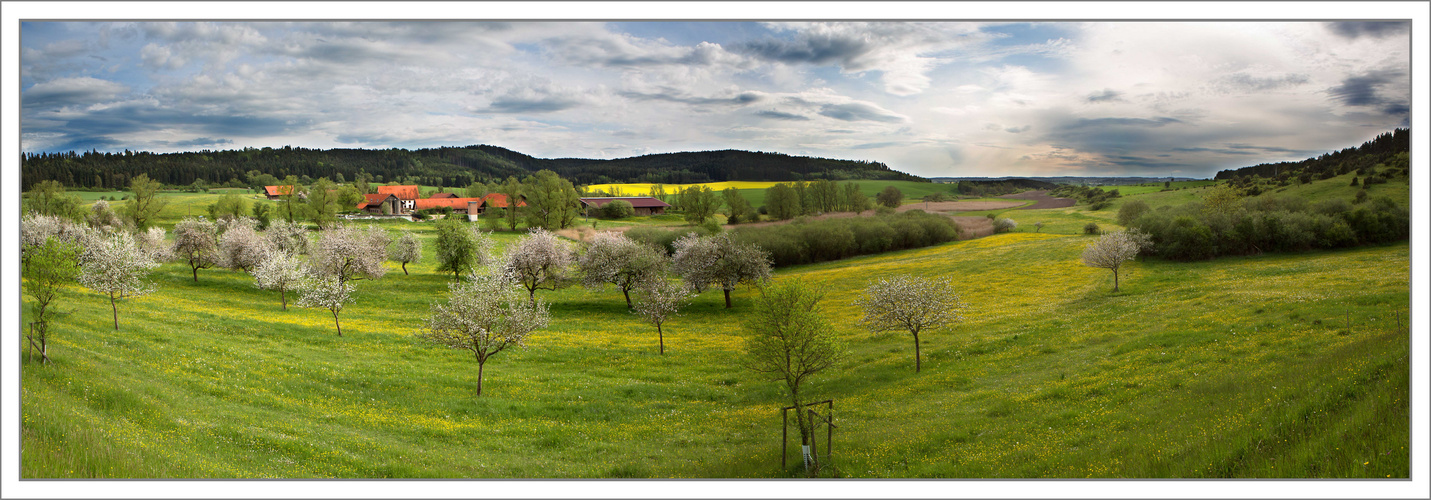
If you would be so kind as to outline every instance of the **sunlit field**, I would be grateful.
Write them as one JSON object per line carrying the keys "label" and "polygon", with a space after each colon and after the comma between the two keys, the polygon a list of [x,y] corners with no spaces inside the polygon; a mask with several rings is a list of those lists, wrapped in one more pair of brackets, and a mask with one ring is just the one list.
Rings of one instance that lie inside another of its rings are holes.
{"label": "sunlit field", "polygon": [[[1187,262],[1147,259],[1128,265],[1114,294],[1111,273],[1080,263],[1086,222],[1111,225],[1118,206],[1092,213],[1081,205],[1064,209],[997,211],[1020,222],[1015,232],[932,247],[776,270],[775,280],[800,280],[825,292],[822,312],[848,344],[849,356],[804,387],[807,401],[833,399],[837,426],[825,476],[987,478],[1409,477],[1409,244]],[[435,273],[432,224],[385,222],[385,228],[411,227],[424,239],[426,257],[403,273],[394,262],[381,280],[357,282],[356,301],[341,313],[343,336],[338,338],[329,311],[280,307],[278,293],[255,289],[250,275],[223,269],[200,270],[197,284],[184,263],[166,263],[153,274],[157,293],[119,301],[119,331],[114,331],[107,297],[71,285],[56,303],[66,313],[55,322],[50,365],[23,363],[22,477],[299,478],[802,477],[795,454],[786,469],[779,466],[783,386],[743,368],[741,325],[757,292],[741,287],[728,311],[718,290],[705,292],[665,327],[666,355],[657,354],[655,330],[627,312],[619,289],[538,291],[551,306],[552,325],[531,338],[526,349],[504,351],[486,365],[482,397],[474,396],[477,364],[468,352],[437,348],[415,340],[432,303],[443,299],[452,275]],[[872,335],[859,326],[855,301],[870,278],[901,273],[951,277],[967,305],[961,324],[922,337],[923,370],[916,374],[909,335]],[[176,195],[161,224],[170,226],[190,210],[198,215],[217,195]],[[1197,189],[1136,195],[1152,204]],[[497,232],[499,246],[514,241],[516,234]]]}

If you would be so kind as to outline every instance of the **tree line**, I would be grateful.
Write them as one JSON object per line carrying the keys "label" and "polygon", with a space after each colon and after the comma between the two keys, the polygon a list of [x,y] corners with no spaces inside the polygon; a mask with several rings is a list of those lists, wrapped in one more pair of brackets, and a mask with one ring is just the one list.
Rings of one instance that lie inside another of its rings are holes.
{"label": "tree line", "polygon": [[1393,168],[1409,168],[1410,137],[1408,128],[1397,128],[1390,132],[1383,133],[1357,147],[1351,147],[1295,162],[1265,163],[1247,167],[1219,171],[1213,179],[1218,180],[1229,180],[1238,177],[1254,176],[1285,181],[1291,178],[1301,178],[1304,184],[1313,179],[1323,179],[1371,167],[1378,164],[1386,164]]}
{"label": "tree line", "polygon": [[376,183],[394,182],[459,188],[474,182],[489,183],[514,176],[521,177],[546,169],[579,184],[622,183],[666,183],[681,184],[740,180],[785,181],[819,179],[871,179],[924,181],[928,180],[891,169],[881,162],[833,159],[733,150],[668,153],[618,159],[541,159],[492,145],[416,149],[315,149],[290,147],[168,153],[134,152],[96,152],[23,153],[21,167],[22,191],[41,181],[56,181],[70,188],[99,189],[121,189],[141,174],[169,186],[192,186],[261,187],[265,175],[280,179],[290,176],[312,179],[324,177],[339,183],[362,176]]}

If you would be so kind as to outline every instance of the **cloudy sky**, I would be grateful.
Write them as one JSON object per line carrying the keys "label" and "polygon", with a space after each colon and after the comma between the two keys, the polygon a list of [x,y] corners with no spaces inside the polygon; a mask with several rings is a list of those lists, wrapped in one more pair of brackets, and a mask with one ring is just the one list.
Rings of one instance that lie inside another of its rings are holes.
{"label": "cloudy sky", "polygon": [[146,150],[160,152],[292,145],[315,148],[408,148],[492,144],[540,157],[614,158],[673,151],[739,149],[876,161],[921,176],[1078,175],[1209,176],[1217,170],[1271,161],[1298,160],[1332,149],[1353,146],[1395,127],[1408,127],[1410,96],[1409,22],[1320,23],[1316,22],[888,23],[619,22],[481,23],[451,21],[400,23],[118,23],[24,22],[21,31],[21,146],[26,152]]}

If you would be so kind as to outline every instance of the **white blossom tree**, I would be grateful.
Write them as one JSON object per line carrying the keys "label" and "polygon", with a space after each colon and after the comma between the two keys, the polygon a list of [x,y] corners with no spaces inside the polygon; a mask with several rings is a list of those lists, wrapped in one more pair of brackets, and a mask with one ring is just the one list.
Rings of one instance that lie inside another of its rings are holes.
{"label": "white blossom tree", "polygon": [[1113,274],[1115,285],[1113,291],[1117,292],[1119,288],[1119,272],[1122,265],[1136,256],[1140,249],[1140,239],[1124,231],[1104,233],[1099,239],[1086,247],[1082,255],[1082,262],[1091,267],[1109,269]]}
{"label": "white blossom tree", "polygon": [[951,282],[908,275],[900,275],[872,281],[866,289],[865,295],[856,302],[865,311],[861,323],[873,332],[877,333],[900,330],[909,332],[913,337],[915,345],[916,373],[920,371],[920,333],[926,331],[945,327],[961,320],[960,310],[963,306]]}
{"label": "white blossom tree", "polygon": [[174,240],[172,253],[179,258],[187,261],[191,267],[194,281],[197,282],[197,270],[210,268],[219,263],[220,258],[217,245],[217,231],[213,222],[191,218],[185,218],[175,225],[173,232]]}
{"label": "white blossom tree", "polygon": [[708,286],[715,285],[723,289],[726,309],[732,307],[730,293],[741,283],[760,285],[771,278],[771,262],[768,253],[753,244],[736,243],[727,232],[717,235],[706,237],[690,234],[674,242],[675,251],[672,257],[672,269],[697,293],[703,292]]}
{"label": "white blossom tree", "polygon": [[573,261],[572,251],[552,233],[542,228],[536,228],[509,246],[505,254],[503,268],[508,273],[529,292],[529,301],[535,304],[535,290],[540,289],[556,290],[567,284]]}
{"label": "white blossom tree", "polygon": [[219,261],[227,268],[249,272],[265,259],[271,251],[269,243],[256,230],[257,220],[247,217],[237,217],[228,222],[225,229],[218,238]]}
{"label": "white blossom tree", "polygon": [[311,250],[306,225],[281,219],[271,222],[264,235],[273,250],[289,253],[295,255],[306,254]]}
{"label": "white blossom tree", "polygon": [[28,259],[29,251],[34,248],[45,244],[49,239],[56,238],[64,242],[77,244],[83,249],[90,247],[93,231],[83,225],[56,216],[39,214],[34,212],[30,212],[21,217],[20,232],[20,247],[22,262]]}
{"label": "white blossom tree", "polygon": [[143,232],[139,232],[135,234],[136,242],[140,249],[153,260],[157,262],[164,262],[173,259],[173,249],[165,240],[166,232],[163,228],[155,226]]}
{"label": "white blossom tree", "polygon": [[1000,218],[995,221],[994,226],[995,232],[1000,233],[1012,231],[1017,227],[1017,222],[1008,218]]}
{"label": "white blossom tree", "polygon": [[578,268],[582,278],[583,285],[590,288],[599,288],[609,284],[616,285],[623,292],[628,309],[633,307],[630,292],[643,283],[663,276],[669,266],[669,258],[660,250],[630,239],[619,233],[598,233],[578,260]]}
{"label": "white blossom tree", "polygon": [[517,278],[505,269],[497,269],[487,274],[471,274],[467,280],[449,285],[448,303],[434,304],[425,329],[417,335],[423,339],[445,347],[471,351],[478,364],[476,395],[481,396],[483,370],[487,361],[493,356],[510,347],[523,347],[527,338],[533,332],[549,325],[550,317],[547,305],[541,302],[520,300],[520,292],[513,286]]}
{"label": "white blossom tree", "polygon": [[383,229],[369,225],[365,231],[354,226],[343,226],[322,230],[310,256],[310,263],[314,272],[323,277],[335,277],[345,284],[352,280],[363,279],[378,279],[385,275],[386,249],[391,239]]}
{"label": "white blossom tree", "polygon": [[253,268],[252,273],[255,278],[255,286],[260,289],[280,291],[282,307],[286,312],[286,291],[298,289],[309,272],[305,262],[302,258],[296,255],[280,251],[269,252],[269,254]]}
{"label": "white blossom tree", "polygon": [[80,284],[94,291],[107,294],[111,303],[115,329],[118,330],[116,296],[141,296],[154,291],[155,284],[147,281],[148,273],[158,265],[135,244],[134,236],[125,231],[116,231],[101,239],[92,247],[83,260],[79,280]]}
{"label": "white blossom tree", "polygon": [[651,277],[642,282],[636,287],[637,299],[632,312],[657,328],[658,336],[659,353],[664,355],[664,335],[662,327],[666,321],[678,315],[678,310],[689,300],[689,291],[686,287],[677,282],[660,277]]}
{"label": "white blossom tree", "polygon": [[354,302],[351,296],[354,286],[336,276],[310,273],[300,283],[301,294],[298,303],[299,307],[314,308],[323,308],[329,310],[333,315],[338,336],[342,336],[341,326],[339,322],[339,314],[346,304]]}
{"label": "white blossom tree", "polygon": [[422,258],[422,245],[420,240],[408,230],[404,229],[400,236],[389,250],[389,259],[393,261],[400,262],[405,275],[409,274],[405,267],[407,263],[416,262]]}
{"label": "white blossom tree", "polygon": [[103,200],[97,200],[92,204],[90,213],[86,215],[86,222],[93,228],[97,228],[108,227],[118,229],[125,228],[126,224],[124,220],[111,208],[107,201]]}

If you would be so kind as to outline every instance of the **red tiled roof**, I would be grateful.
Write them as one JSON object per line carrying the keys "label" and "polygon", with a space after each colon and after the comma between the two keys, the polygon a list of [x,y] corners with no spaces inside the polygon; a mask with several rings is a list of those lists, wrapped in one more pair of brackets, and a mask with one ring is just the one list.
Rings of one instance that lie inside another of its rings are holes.
{"label": "red tiled roof", "polygon": [[482,200],[481,198],[428,198],[415,200],[413,209],[416,210],[430,209],[445,206],[454,209],[468,209],[468,202],[478,202]]}
{"label": "red tiled roof", "polygon": [[282,185],[280,186],[265,186],[266,195],[271,196],[278,196],[285,195],[291,192],[293,186],[289,185]]}
{"label": "red tiled roof", "polygon": [[372,205],[377,205],[383,202],[390,197],[394,196],[390,194],[363,194],[365,200],[357,204],[356,209],[362,209]]}
{"label": "red tiled roof", "polygon": [[399,186],[377,186],[377,194],[391,194],[402,200],[415,200],[419,198],[419,187],[416,185],[403,185]]}
{"label": "red tiled roof", "polygon": [[[481,198],[483,202],[482,206],[487,206],[503,208],[508,207],[508,200],[506,195],[502,193],[491,193]],[[526,202],[523,200],[518,200],[517,206],[527,206]]]}
{"label": "red tiled roof", "polygon": [[633,208],[652,208],[671,207],[671,205],[653,197],[592,197],[590,198],[580,198],[582,203],[598,208],[609,202],[617,200],[623,200],[632,204]]}
{"label": "red tiled roof", "polygon": [[433,199],[450,198],[459,198],[455,193],[433,193],[429,198]]}

